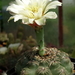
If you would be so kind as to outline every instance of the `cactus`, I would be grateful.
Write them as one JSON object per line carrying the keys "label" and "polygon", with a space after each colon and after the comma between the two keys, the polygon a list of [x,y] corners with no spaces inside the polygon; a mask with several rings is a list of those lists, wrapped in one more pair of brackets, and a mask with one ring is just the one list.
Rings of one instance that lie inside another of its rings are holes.
{"label": "cactus", "polygon": [[38,45],[37,44],[36,39],[35,39],[31,36],[27,37],[29,38],[25,38],[27,39],[22,41],[22,42],[24,46],[23,49],[25,51],[29,50],[33,47]]}
{"label": "cactus", "polygon": [[39,56],[38,53],[38,49],[39,48],[35,47],[33,48],[31,49],[33,50],[26,52],[25,52],[24,56],[21,58],[20,59],[17,63],[15,69],[16,67],[16,70],[18,74],[19,75],[19,74],[22,75],[72,75],[73,67],[73,63],[71,62],[67,53],[57,50],[57,48],[45,48],[46,53],[45,54],[44,56]]}
{"label": "cactus", "polygon": [[23,39],[24,34],[22,32],[18,32],[17,34],[17,38],[22,39]]}
{"label": "cactus", "polygon": [[9,33],[8,35],[9,41],[9,43],[14,43],[14,35],[11,33]]}
{"label": "cactus", "polygon": [[19,32],[23,32],[24,34],[24,27],[20,26],[19,25],[18,30]]}
{"label": "cactus", "polygon": [[27,42],[25,43],[29,45],[27,46],[33,47],[37,45],[37,43],[35,39],[31,36],[29,36],[25,41]]}
{"label": "cactus", "polygon": [[20,57],[22,53],[23,45],[24,44],[19,43],[15,43],[13,44],[9,44],[9,46],[7,47],[1,47],[0,50],[0,65],[6,67],[8,69],[10,69],[15,66],[15,65],[17,61]]}
{"label": "cactus", "polygon": [[8,47],[9,50],[15,54],[17,54],[21,53],[23,46],[23,44],[19,43],[13,43],[15,44],[10,44]]}
{"label": "cactus", "polygon": [[[8,35],[5,33],[0,33],[0,65],[6,67],[8,69],[10,69],[15,66],[15,65],[17,61],[20,57],[22,53],[23,48],[23,44],[19,42],[21,41],[18,41],[21,39],[14,38],[14,37],[13,33],[8,33]],[[7,40],[7,41],[6,42],[6,40]]]}
{"label": "cactus", "polygon": [[8,46],[8,44],[9,38],[8,38],[6,33],[4,32],[2,33],[0,33],[0,47],[4,47]]}
{"label": "cactus", "polygon": [[12,67],[10,68],[14,67],[17,61],[20,57],[22,53],[23,44],[19,43],[13,43],[15,44],[11,44],[8,46],[9,54],[8,52],[7,62],[9,63],[8,66],[9,68]]}
{"label": "cactus", "polygon": [[[37,0],[28,0],[27,3],[23,0],[19,0],[18,2],[18,0],[14,2],[13,1],[11,5],[7,7],[7,11],[9,11],[15,13],[14,15],[10,14],[13,16],[9,18],[9,20],[14,19],[14,22],[19,21],[17,20],[21,19],[23,24],[27,24],[33,28],[34,28],[36,35],[38,46],[39,47],[36,47],[32,48],[27,51],[25,51],[24,55],[17,63],[15,67],[16,69],[16,71],[18,74],[19,75],[19,74],[24,75],[72,75],[73,68],[73,64],[70,60],[68,54],[67,54],[64,52],[60,51],[55,48],[46,48],[44,42],[44,26],[46,23],[46,19],[56,19],[57,17],[56,13],[52,11],[49,10],[54,9],[58,6],[61,6],[62,3],[58,1],[46,0],[41,0],[43,1]],[[18,12],[17,14],[16,11],[10,10],[15,8]],[[17,9],[17,7],[21,8],[22,10]],[[15,7],[12,6],[15,4]]]}
{"label": "cactus", "polygon": [[9,40],[6,33],[0,33],[0,41],[4,41],[7,40],[8,41]]}
{"label": "cactus", "polygon": [[24,28],[21,26],[20,26],[17,31],[17,38],[22,40],[24,37]]}

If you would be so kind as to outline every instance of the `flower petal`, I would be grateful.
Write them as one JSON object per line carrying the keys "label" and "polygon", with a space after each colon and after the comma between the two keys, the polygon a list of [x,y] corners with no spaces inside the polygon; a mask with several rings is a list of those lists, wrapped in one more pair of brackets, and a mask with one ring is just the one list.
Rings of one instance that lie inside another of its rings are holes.
{"label": "flower petal", "polygon": [[22,0],[22,2],[26,5],[28,5],[29,4],[31,0]]}
{"label": "flower petal", "polygon": [[14,13],[18,13],[18,10],[14,9],[14,7],[12,6],[8,6],[7,11],[10,11]]}
{"label": "flower petal", "polygon": [[52,19],[56,19],[57,18],[57,14],[54,12],[49,12],[43,16],[48,19],[48,18]]}
{"label": "flower petal", "polygon": [[25,24],[30,24],[29,21],[29,19],[27,18],[23,19],[22,18],[22,23]]}
{"label": "flower petal", "polygon": [[44,18],[39,18],[41,19],[35,20],[35,22],[39,25],[45,25],[46,19]]}
{"label": "flower petal", "polygon": [[20,0],[16,0],[16,4],[21,5],[23,5],[23,2]]}
{"label": "flower petal", "polygon": [[8,19],[8,22],[13,19],[15,18],[12,16]]}
{"label": "flower petal", "polygon": [[12,5],[8,6],[6,10],[17,14],[18,13],[23,9],[23,6],[14,4],[10,4]]}
{"label": "flower petal", "polygon": [[14,22],[18,21],[19,19],[23,19],[23,16],[21,15],[17,15],[13,16],[14,18]]}
{"label": "flower petal", "polygon": [[34,17],[33,13],[29,10],[24,11],[24,10],[23,10],[18,13],[23,15],[23,17],[31,18],[35,18]]}
{"label": "flower petal", "polygon": [[8,21],[8,22],[13,19],[14,19],[14,22],[18,21],[19,19],[23,19],[23,16],[21,15],[14,15],[16,16],[11,16]]}
{"label": "flower petal", "polygon": [[39,12],[33,13],[34,14],[34,18],[37,19],[42,17],[42,15],[43,9],[41,8],[37,11]]}
{"label": "flower petal", "polygon": [[29,23],[33,24],[34,19],[29,19]]}
{"label": "flower petal", "polygon": [[45,13],[50,9],[54,9],[58,6],[61,6],[62,3],[58,1],[53,1],[49,3],[46,8],[44,13]]}

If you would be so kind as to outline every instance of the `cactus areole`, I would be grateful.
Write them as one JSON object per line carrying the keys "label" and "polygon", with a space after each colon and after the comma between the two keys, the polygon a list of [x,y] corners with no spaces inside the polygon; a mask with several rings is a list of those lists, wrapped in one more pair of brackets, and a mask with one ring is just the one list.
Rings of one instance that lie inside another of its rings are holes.
{"label": "cactus areole", "polygon": [[[12,16],[9,19],[9,20],[14,19],[14,23],[15,22],[19,20],[22,20],[22,23],[25,24],[26,24],[34,28],[36,35],[38,45],[39,46],[32,49],[31,50],[30,52],[25,52],[25,54],[23,58],[19,60],[19,61],[16,65],[16,71],[19,73],[21,70],[21,75],[72,75],[73,65],[70,60],[67,54],[63,52],[58,51],[58,50],[53,48],[49,48],[49,49],[44,47],[44,26],[46,22],[46,19],[55,19],[57,18],[57,14],[50,9],[54,9],[58,6],[61,6],[62,3],[58,1],[54,0],[56,1],[52,0],[54,1],[50,0],[14,0],[16,1],[9,4],[11,5],[7,7],[7,11],[9,11]],[[23,70],[21,69],[24,68]]]}

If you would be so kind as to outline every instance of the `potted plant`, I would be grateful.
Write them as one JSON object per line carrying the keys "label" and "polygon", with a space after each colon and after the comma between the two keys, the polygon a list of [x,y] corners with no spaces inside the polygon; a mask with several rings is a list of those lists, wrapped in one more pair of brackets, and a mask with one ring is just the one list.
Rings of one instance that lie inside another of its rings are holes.
{"label": "potted plant", "polygon": [[24,53],[23,57],[20,58],[17,63],[15,68],[17,73],[21,75],[72,75],[73,71],[73,63],[71,62],[67,53],[60,51],[56,48],[49,48],[45,47],[44,40],[44,26],[46,22],[46,19],[55,19],[57,18],[57,14],[54,12],[49,10],[54,9],[58,6],[61,6],[62,3],[58,1],[46,0],[16,0],[16,1],[9,4],[11,5],[7,7],[7,11],[10,11],[12,16],[11,16],[9,20],[14,19],[14,22],[19,21],[17,20],[21,19],[23,24],[26,24],[34,28],[36,35],[38,46],[36,47],[34,47]]}

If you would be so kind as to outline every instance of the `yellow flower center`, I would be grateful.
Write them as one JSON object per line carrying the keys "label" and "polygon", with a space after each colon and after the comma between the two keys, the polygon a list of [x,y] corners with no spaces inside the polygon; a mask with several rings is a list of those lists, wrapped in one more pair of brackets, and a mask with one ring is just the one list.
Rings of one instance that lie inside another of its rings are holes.
{"label": "yellow flower center", "polygon": [[35,15],[35,13],[37,13],[39,9],[40,8],[36,5],[31,5],[27,7],[27,10],[31,11],[30,12],[29,16],[28,14],[27,17],[32,18],[36,18],[37,19],[37,17]]}
{"label": "yellow flower center", "polygon": [[33,12],[34,13],[38,12],[39,7],[38,6],[37,4],[33,4],[35,5],[31,5],[29,6],[29,10]]}
{"label": "yellow flower center", "polygon": [[32,7],[31,10],[33,13],[38,12],[38,7]]}

